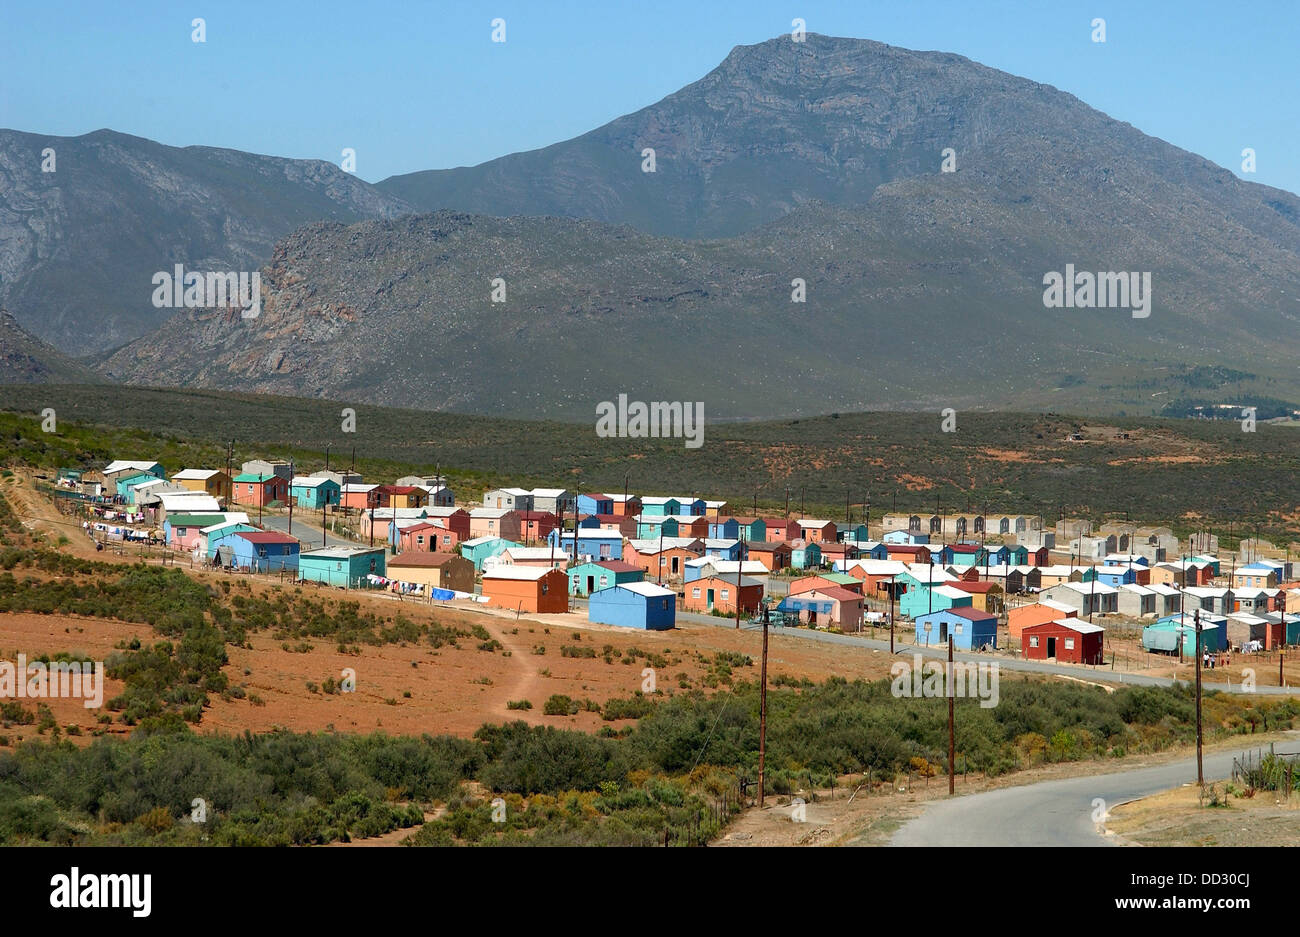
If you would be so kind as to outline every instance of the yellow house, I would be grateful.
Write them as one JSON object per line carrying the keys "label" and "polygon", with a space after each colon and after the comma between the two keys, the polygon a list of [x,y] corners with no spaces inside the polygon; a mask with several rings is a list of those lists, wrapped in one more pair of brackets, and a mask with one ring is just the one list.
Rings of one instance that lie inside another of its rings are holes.
{"label": "yellow house", "polygon": [[187,469],[177,473],[171,477],[171,481],[189,490],[205,493],[220,500],[229,501],[231,492],[230,487],[230,478],[224,471],[218,470],[194,469]]}

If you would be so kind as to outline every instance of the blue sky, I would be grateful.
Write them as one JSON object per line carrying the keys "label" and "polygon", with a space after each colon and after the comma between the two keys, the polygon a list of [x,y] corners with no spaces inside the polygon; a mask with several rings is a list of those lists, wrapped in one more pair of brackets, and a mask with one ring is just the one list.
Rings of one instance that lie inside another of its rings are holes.
{"label": "blue sky", "polygon": [[[1250,0],[1234,3],[1161,0],[907,0],[692,2],[385,2],[225,2],[221,0],[6,3],[0,4],[0,127],[56,135],[75,135],[106,127],[175,145],[208,144],[282,156],[340,161],[343,147],[356,149],[357,175],[372,182],[400,172],[465,165],[567,139],[651,103],[707,73],[734,47],[789,32],[792,18],[802,17],[811,32],[874,39],[903,47],[949,51],[1062,89],[1118,119],[1241,173],[1241,150],[1255,148],[1258,172],[1242,177],[1300,193],[1300,78],[1300,4],[1290,0]],[[191,19],[206,19],[207,43],[191,42]],[[506,20],[506,43],[491,43],[491,19]],[[1107,42],[1091,42],[1093,18],[1106,19]]]}

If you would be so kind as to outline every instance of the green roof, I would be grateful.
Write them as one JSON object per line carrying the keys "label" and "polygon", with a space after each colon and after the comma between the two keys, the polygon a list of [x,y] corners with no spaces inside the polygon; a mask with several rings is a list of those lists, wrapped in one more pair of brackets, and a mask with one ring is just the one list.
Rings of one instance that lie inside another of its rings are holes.
{"label": "green roof", "polygon": [[167,520],[171,523],[172,527],[206,527],[223,522],[226,518],[221,514],[179,514],[168,516]]}
{"label": "green roof", "polygon": [[281,476],[274,475],[260,475],[249,473],[244,473],[236,476],[233,480],[235,482],[269,482]]}
{"label": "green roof", "polygon": [[843,584],[856,584],[862,581],[851,575],[833,572],[829,572],[822,575],[822,577],[830,581]]}

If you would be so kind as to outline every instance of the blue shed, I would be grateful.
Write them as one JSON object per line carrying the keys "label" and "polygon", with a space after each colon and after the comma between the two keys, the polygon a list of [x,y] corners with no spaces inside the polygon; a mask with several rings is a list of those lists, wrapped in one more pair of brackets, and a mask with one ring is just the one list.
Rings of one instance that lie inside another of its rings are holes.
{"label": "blue shed", "polygon": [[645,577],[645,569],[618,560],[581,563],[568,569],[570,595],[585,596],[618,585],[643,581]]}
{"label": "blue shed", "polygon": [[310,509],[320,509],[326,505],[339,505],[341,495],[341,485],[328,477],[295,477],[290,484],[290,495],[299,507]]}
{"label": "blue shed", "polygon": [[791,564],[793,569],[811,569],[820,568],[822,564],[822,555],[820,546],[814,542],[810,542],[801,547],[793,549],[791,556]]}
{"label": "blue shed", "polygon": [[741,541],[733,539],[705,539],[704,544],[705,556],[725,560],[738,560],[742,558],[743,545]]}
{"label": "blue shed", "polygon": [[[623,549],[623,536],[619,531],[599,529],[580,529],[577,533],[577,557],[587,556],[599,560],[622,559]],[[557,529],[548,534],[548,542],[555,544],[560,551],[571,556],[574,552],[574,532],[568,531],[562,533]]]}
{"label": "blue shed", "polygon": [[741,525],[736,518],[713,519],[709,523],[708,538],[739,540]]}
{"label": "blue shed", "polygon": [[971,651],[986,648],[996,648],[997,630],[997,619],[995,615],[967,606],[944,609],[918,616],[915,621],[916,640],[918,644],[933,646],[946,644],[951,633],[954,649]]}
{"label": "blue shed", "polygon": [[276,531],[253,530],[228,533],[210,542],[208,551],[218,557],[221,565],[264,572],[278,572],[284,570],[295,570],[299,569],[300,545],[298,541],[286,534]]}
{"label": "blue shed", "polygon": [[667,630],[675,627],[676,594],[671,590],[648,582],[637,582],[618,585],[592,593],[588,605],[589,622],[647,630]]}

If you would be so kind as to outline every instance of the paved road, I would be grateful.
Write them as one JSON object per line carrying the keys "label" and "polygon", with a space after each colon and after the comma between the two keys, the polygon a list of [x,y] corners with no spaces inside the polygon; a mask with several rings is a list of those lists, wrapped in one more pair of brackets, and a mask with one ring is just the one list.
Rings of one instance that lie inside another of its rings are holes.
{"label": "paved road", "polygon": [[[303,512],[295,511],[293,522],[292,535],[303,543],[303,550],[320,549],[322,532],[320,524],[321,520],[319,513]],[[288,515],[263,514],[262,525],[265,529],[288,533]],[[328,545],[332,547],[345,547],[368,546],[368,541],[364,543],[340,537],[330,532],[327,539]],[[255,513],[249,517],[256,519]]]}
{"label": "paved road", "polygon": [[[1104,800],[1106,809],[1188,783],[1196,783],[1196,764],[1194,758],[1162,765],[1128,770],[1120,773],[1043,782],[954,798],[929,804],[924,814],[904,824],[893,836],[890,846],[1110,846],[1114,841],[1100,834],[1093,818],[1099,811],[1098,799]],[[1206,779],[1230,777],[1233,757],[1243,753],[1238,751],[1204,756],[1204,770]],[[1300,741],[1277,744],[1278,754],[1300,754]]]}

